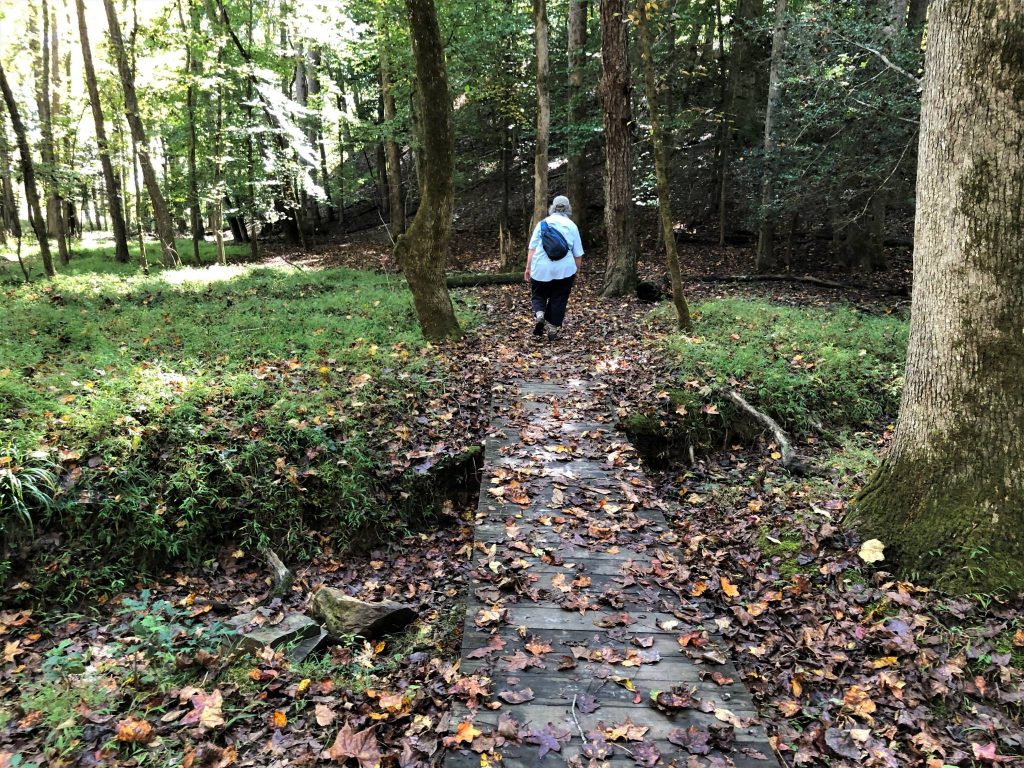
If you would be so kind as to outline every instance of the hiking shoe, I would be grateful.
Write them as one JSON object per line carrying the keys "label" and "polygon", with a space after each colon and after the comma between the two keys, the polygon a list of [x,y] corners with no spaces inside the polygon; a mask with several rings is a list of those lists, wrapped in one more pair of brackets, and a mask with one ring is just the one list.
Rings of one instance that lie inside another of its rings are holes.
{"label": "hiking shoe", "polygon": [[543,334],[545,324],[544,313],[539,311],[535,313],[535,325],[532,332],[534,336],[541,337]]}
{"label": "hiking shoe", "polygon": [[549,342],[553,342],[558,338],[559,334],[559,328],[554,326],[549,326],[547,330],[547,337]]}

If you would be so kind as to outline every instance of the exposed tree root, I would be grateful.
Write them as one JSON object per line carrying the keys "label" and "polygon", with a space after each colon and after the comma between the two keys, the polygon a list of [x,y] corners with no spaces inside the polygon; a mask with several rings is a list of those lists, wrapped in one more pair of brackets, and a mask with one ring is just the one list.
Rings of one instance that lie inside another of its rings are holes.
{"label": "exposed tree root", "polygon": [[719,393],[728,398],[746,413],[763,425],[772,433],[782,458],[781,463],[783,467],[801,473],[806,469],[800,462],[796,461],[796,454],[785,432],[777,422],[769,416],[755,408],[733,388],[720,388]]}

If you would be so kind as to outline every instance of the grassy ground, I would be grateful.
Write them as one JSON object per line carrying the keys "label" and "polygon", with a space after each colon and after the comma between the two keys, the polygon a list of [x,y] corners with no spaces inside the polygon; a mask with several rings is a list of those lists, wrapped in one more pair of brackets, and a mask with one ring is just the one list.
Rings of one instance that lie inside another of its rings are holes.
{"label": "grassy ground", "polygon": [[407,292],[397,278],[347,270],[295,271],[232,266],[140,273],[134,265],[115,265],[106,250],[79,257],[56,280],[6,286],[0,316],[5,331],[0,347],[0,458],[27,482],[32,469],[61,475],[54,505],[47,507],[24,492],[19,506],[11,489],[3,496],[2,534],[8,547],[22,545],[31,567],[21,578],[23,591],[59,593],[68,599],[96,585],[118,587],[174,558],[200,559],[229,537],[252,548],[269,542],[292,554],[315,547],[311,530],[325,530],[342,542],[367,526],[384,527],[388,522],[382,495],[391,459],[386,441],[407,437],[414,424],[397,438],[390,430],[441,390],[445,380],[419,334]]}
{"label": "grassy ground", "polygon": [[[73,275],[99,271],[106,274],[134,275],[140,271],[140,257],[137,240],[128,244],[132,261],[126,264],[118,264],[114,259],[113,242],[106,233],[86,232],[82,239],[74,241],[72,248],[72,257],[68,265],[60,265],[57,259],[56,246],[51,243],[56,271],[64,275]],[[17,242],[10,239],[6,244],[0,244],[0,285],[24,282],[24,275],[17,261]],[[28,238],[22,243],[21,257],[32,280],[44,279],[38,246],[33,238]],[[151,272],[157,272],[162,269],[159,243],[155,241],[146,241],[148,267]],[[244,261],[250,254],[249,246],[226,244],[226,258],[230,262]],[[214,241],[207,241],[200,244],[200,257],[204,264],[215,264],[217,259]],[[192,240],[181,239],[176,242],[178,252],[184,262],[189,263],[192,259]]]}
{"label": "grassy ground", "polygon": [[792,307],[755,299],[730,298],[699,303],[694,308],[696,336],[674,334],[666,340],[682,388],[698,389],[710,386],[738,386],[750,402],[779,421],[784,428],[802,431],[815,429],[852,430],[894,415],[899,405],[908,328],[906,318],[892,315],[871,315],[841,306],[815,307]]}

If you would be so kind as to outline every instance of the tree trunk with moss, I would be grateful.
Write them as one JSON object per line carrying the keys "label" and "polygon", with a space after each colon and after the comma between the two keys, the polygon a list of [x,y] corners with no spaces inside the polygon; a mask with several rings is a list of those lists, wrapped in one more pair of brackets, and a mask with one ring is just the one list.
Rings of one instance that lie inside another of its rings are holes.
{"label": "tree trunk with moss", "polygon": [[536,139],[534,161],[534,189],[533,212],[529,233],[547,215],[549,182],[548,166],[549,162],[550,106],[550,96],[548,84],[549,68],[548,39],[548,22],[546,6],[546,0],[533,0],[533,20],[535,31],[537,116],[536,121]]}
{"label": "tree trunk with moss", "polygon": [[607,256],[602,297],[618,297],[632,292],[636,284],[637,243],[633,226],[634,211],[632,189],[630,90],[625,0],[601,0],[600,7],[602,66],[601,90],[605,141],[605,174],[604,181],[605,203],[604,218]]}
{"label": "tree trunk with moss", "polygon": [[25,127],[21,119],[19,110],[1,63],[0,65],[0,87],[15,134],[19,152],[22,175],[30,221],[38,242],[45,273],[49,277],[55,276],[55,272],[48,240],[45,220],[40,203],[36,182],[34,165]]}
{"label": "tree trunk with moss", "polygon": [[406,0],[416,72],[418,124],[420,147],[420,204],[408,231],[396,242],[395,253],[413,295],[416,313],[424,336],[430,340],[440,340],[461,335],[445,280],[445,269],[450,238],[454,200],[454,154],[450,96],[443,47],[433,0]]}
{"label": "tree trunk with moss", "polygon": [[931,5],[919,153],[912,317],[904,395],[893,445],[856,505],[853,518],[866,537],[879,538],[900,568],[952,591],[984,591],[1002,587],[1024,590],[1024,304],[1024,106],[1024,9],[1017,0],[940,0]]}
{"label": "tree trunk with moss", "polygon": [[151,201],[158,238],[160,242],[165,266],[177,266],[181,264],[176,249],[173,224],[150,157],[148,140],[140,115],[134,80],[134,74],[130,68],[113,0],[103,0],[108,24],[111,48],[120,77],[124,98],[126,119],[137,148],[144,184]]}
{"label": "tree trunk with moss", "polygon": [[677,328],[689,331],[693,328],[686,299],[684,295],[678,254],[675,241],[665,140],[658,107],[657,85],[649,25],[646,10],[646,0],[638,0],[636,18],[637,35],[645,82],[646,96],[651,123],[651,137],[654,153],[657,193],[659,204],[659,218],[670,276],[674,303],[677,313]]}

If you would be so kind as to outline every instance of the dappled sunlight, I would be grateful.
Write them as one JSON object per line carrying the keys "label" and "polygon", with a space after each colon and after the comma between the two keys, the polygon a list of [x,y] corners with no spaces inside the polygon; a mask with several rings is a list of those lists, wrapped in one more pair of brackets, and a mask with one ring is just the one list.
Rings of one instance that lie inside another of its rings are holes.
{"label": "dappled sunlight", "polygon": [[[221,265],[218,264],[204,267],[182,267],[177,269],[164,271],[160,275],[160,281],[177,287],[204,286],[217,282],[227,281],[250,274],[255,268],[249,265]],[[280,267],[271,266],[260,268],[275,269],[283,269]]]}

